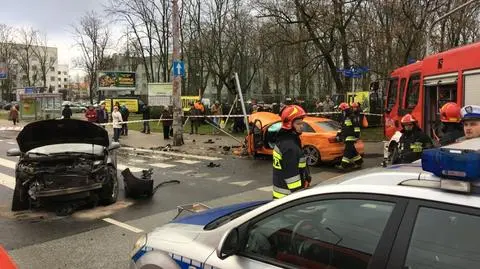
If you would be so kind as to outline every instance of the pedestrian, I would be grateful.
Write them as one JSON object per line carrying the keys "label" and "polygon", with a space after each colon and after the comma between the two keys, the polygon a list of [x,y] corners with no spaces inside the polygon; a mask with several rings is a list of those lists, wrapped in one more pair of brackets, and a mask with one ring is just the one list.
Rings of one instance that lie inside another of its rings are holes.
{"label": "pedestrian", "polygon": [[191,103],[190,106],[189,114],[190,118],[191,130],[190,134],[198,134],[198,124],[200,119],[196,116],[199,116],[200,115],[200,111],[195,107],[194,103]]}
{"label": "pedestrian", "polygon": [[173,122],[173,115],[169,109],[165,107],[162,113],[162,117],[163,121],[162,120],[163,128],[163,135],[165,140],[168,140],[170,136],[170,127],[172,126]]}
{"label": "pedestrian", "polygon": [[461,109],[461,113],[464,130],[465,135],[464,139],[469,139],[473,138],[480,137],[480,106],[478,105],[468,105],[470,106],[466,106]]}
{"label": "pedestrian", "polygon": [[361,132],[361,128],[367,128],[368,126],[368,121],[366,117],[362,112],[362,110],[359,103],[357,102],[353,102],[350,107],[351,107],[352,111],[352,122],[354,126],[355,135],[359,140]]}
{"label": "pedestrian", "polygon": [[125,104],[120,107],[120,112],[122,116],[122,118],[124,122],[122,125],[122,128],[121,135],[128,136],[128,123],[125,122],[128,122],[129,115],[129,111]]}
{"label": "pedestrian", "polygon": [[113,138],[116,143],[117,141],[118,143],[122,128],[122,124],[123,120],[118,106],[114,106],[112,114],[112,119],[114,134]]}
{"label": "pedestrian", "polygon": [[401,132],[402,134],[399,140],[397,147],[396,152],[394,151],[392,158],[392,164],[396,164],[409,163],[413,162],[421,158],[422,153],[424,149],[428,149],[433,147],[433,141],[417,126],[417,121],[411,114],[407,114],[401,118],[402,129]]}
{"label": "pedestrian", "polygon": [[338,109],[342,112],[341,129],[337,133],[337,141],[343,141],[345,146],[343,156],[340,164],[335,167],[340,169],[353,168],[360,168],[363,162],[361,155],[357,151],[355,145],[358,139],[355,130],[352,108],[346,103],[341,103]]}
{"label": "pedestrian", "polygon": [[[108,112],[105,107],[105,102],[101,102],[100,105],[99,109],[95,112],[97,112],[97,123],[102,124],[108,123]],[[101,126],[104,128],[107,126],[103,125]]]}
{"label": "pedestrian", "polygon": [[144,120],[143,123],[143,129],[141,132],[143,133],[150,134],[150,123],[149,121],[151,117],[150,114],[150,106],[149,108],[148,104],[144,104],[142,111],[142,119]]}
{"label": "pedestrian", "polygon": [[13,124],[16,125],[17,121],[18,123],[19,113],[17,105],[12,104],[9,113],[9,119],[12,120]]}
{"label": "pedestrian", "polygon": [[464,136],[464,130],[463,126],[461,122],[461,116],[460,107],[456,103],[452,102],[447,102],[440,110],[440,119],[442,123],[442,128],[441,130],[442,134],[439,140],[440,145],[443,146],[451,144],[455,142],[460,138]]}
{"label": "pedestrian", "polygon": [[[213,119],[214,124],[219,128],[220,128],[220,123],[221,121],[220,117],[215,117],[223,114],[222,111],[222,107],[217,99],[211,109],[212,116],[214,116]],[[217,134],[218,132],[216,128],[214,128],[214,134]]]}
{"label": "pedestrian", "polygon": [[281,114],[282,125],[277,137],[273,153],[273,198],[278,199],[294,192],[308,187],[311,181],[311,178],[302,147],[300,137],[303,126],[303,119],[306,115],[305,111],[300,106],[294,105],[290,105],[283,110]]}
{"label": "pedestrian", "polygon": [[65,119],[71,119],[72,113],[72,111],[69,105],[67,103],[64,107],[64,109],[62,111],[62,118]]}
{"label": "pedestrian", "polygon": [[335,104],[331,98],[330,95],[326,95],[325,100],[323,103],[323,112],[333,112],[333,107],[334,109]]}
{"label": "pedestrian", "polygon": [[85,116],[89,122],[97,123],[97,113],[94,108],[93,105],[89,105],[87,111],[85,112]]}

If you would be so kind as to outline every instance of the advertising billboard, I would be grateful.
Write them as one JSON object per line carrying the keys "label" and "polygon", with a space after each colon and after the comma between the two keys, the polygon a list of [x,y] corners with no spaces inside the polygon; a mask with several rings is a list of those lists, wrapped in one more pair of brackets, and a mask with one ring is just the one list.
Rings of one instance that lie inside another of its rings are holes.
{"label": "advertising billboard", "polygon": [[0,62],[0,80],[3,79],[7,79],[8,77],[8,72],[6,64],[4,62]]}
{"label": "advertising billboard", "polygon": [[111,71],[100,71],[97,76],[98,82],[99,90],[136,90],[136,81],[135,72]]}

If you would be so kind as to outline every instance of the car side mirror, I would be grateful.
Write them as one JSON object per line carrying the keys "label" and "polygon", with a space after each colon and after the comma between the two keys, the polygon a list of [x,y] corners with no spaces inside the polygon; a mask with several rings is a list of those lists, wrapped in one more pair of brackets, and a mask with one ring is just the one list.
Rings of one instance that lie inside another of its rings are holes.
{"label": "car side mirror", "polygon": [[112,142],[108,148],[109,151],[117,149],[121,147],[121,144],[117,142]]}
{"label": "car side mirror", "polygon": [[16,148],[12,148],[14,149],[9,149],[7,152],[7,156],[20,156],[21,154],[21,153],[20,149]]}
{"label": "car side mirror", "polygon": [[240,247],[240,241],[239,230],[238,228],[234,228],[225,234],[219,244],[219,245],[216,250],[217,256],[219,259],[223,260],[230,256],[234,255],[235,254],[239,251]]}

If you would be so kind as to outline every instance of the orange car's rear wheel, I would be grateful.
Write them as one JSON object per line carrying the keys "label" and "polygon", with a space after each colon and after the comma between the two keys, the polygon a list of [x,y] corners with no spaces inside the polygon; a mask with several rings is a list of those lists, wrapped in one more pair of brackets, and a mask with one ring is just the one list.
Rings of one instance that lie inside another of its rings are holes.
{"label": "orange car's rear wheel", "polygon": [[321,161],[321,157],[319,151],[313,146],[305,146],[304,149],[304,154],[306,158],[307,164],[310,166],[314,166],[318,165]]}

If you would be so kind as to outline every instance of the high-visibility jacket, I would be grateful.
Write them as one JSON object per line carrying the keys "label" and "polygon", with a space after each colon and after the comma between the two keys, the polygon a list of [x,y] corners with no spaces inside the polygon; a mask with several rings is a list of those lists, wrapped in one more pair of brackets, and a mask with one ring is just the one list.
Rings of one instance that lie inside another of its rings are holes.
{"label": "high-visibility jacket", "polygon": [[424,149],[433,148],[433,142],[419,127],[414,127],[413,131],[406,132],[402,130],[402,136],[400,137],[397,150],[398,150],[398,155],[393,157],[392,164],[406,163],[410,163],[415,161],[421,158],[422,153]]}
{"label": "high-visibility jacket", "polygon": [[345,116],[343,119],[342,126],[341,124],[341,129],[339,129],[337,133],[337,137],[339,137],[341,141],[346,142],[354,142],[358,140],[357,134],[355,131],[355,126],[354,122],[353,117],[349,116]]}
{"label": "high-visibility jacket", "polygon": [[[355,112],[357,113],[353,113],[352,120],[354,127],[355,136],[358,138],[360,138],[361,130],[361,128],[365,128],[368,127],[368,122],[364,114],[360,112]],[[366,127],[365,125],[366,123]]]}
{"label": "high-visibility jacket", "polygon": [[278,134],[276,144],[273,153],[273,198],[278,199],[306,187],[306,182],[310,182],[311,178],[304,154],[301,145],[300,137],[294,132],[281,129]]}

